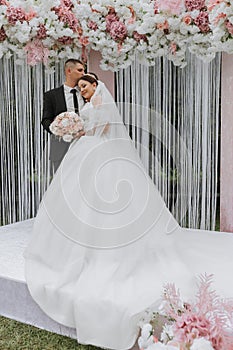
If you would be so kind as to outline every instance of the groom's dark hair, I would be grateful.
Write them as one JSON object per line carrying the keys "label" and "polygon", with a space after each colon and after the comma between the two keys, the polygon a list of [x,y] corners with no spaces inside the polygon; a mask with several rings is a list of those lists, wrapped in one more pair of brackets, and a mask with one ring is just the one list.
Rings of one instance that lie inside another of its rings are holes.
{"label": "groom's dark hair", "polygon": [[85,65],[81,60],[72,58],[67,60],[66,61],[64,65],[65,70],[68,66],[78,64],[84,65],[82,66],[85,67]]}

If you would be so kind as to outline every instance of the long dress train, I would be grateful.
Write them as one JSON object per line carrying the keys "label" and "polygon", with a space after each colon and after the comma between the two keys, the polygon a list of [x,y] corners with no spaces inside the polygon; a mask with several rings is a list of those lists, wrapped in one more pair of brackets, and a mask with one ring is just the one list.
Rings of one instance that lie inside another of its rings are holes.
{"label": "long dress train", "polygon": [[90,103],[84,107],[83,115],[86,120],[87,135],[72,144],[56,174],[41,203],[35,222],[31,241],[25,252],[26,266],[26,278],[31,295],[44,311],[52,318],[62,324],[76,328],[78,341],[83,344],[92,344],[101,347],[120,350],[132,348],[138,335],[139,323],[146,309],[151,308],[156,309],[165,283],[174,282],[186,299],[192,297],[194,292],[195,277],[202,273],[214,274],[215,288],[225,297],[232,296],[233,279],[232,274],[233,263],[232,258],[233,236],[229,234],[184,229],[179,226],[169,211],[154,184],[144,170],[141,162],[125,130],[116,107],[105,87],[101,85],[97,93],[101,93],[102,104],[96,106]]}

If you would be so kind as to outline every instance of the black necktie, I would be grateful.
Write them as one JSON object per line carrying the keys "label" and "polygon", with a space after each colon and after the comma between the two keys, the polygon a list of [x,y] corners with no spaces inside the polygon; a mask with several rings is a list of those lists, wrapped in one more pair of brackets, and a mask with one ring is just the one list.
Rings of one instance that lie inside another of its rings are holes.
{"label": "black necktie", "polygon": [[75,112],[75,113],[79,114],[79,109],[77,95],[76,96],[77,90],[75,89],[71,89],[70,91],[73,95],[73,101]]}

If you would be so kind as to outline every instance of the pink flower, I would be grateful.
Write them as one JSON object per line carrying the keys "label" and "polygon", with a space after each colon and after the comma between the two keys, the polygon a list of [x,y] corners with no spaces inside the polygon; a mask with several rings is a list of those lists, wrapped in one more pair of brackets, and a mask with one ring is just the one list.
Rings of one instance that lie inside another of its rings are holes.
{"label": "pink flower", "polygon": [[173,42],[170,44],[170,49],[172,54],[174,55],[176,53],[177,49],[177,44]]}
{"label": "pink flower", "polygon": [[26,13],[25,16],[25,20],[29,22],[29,21],[35,17],[36,17],[37,13],[32,10],[29,11],[31,12]]}
{"label": "pink flower", "polygon": [[62,0],[61,3],[63,6],[67,7],[67,9],[71,9],[73,6],[73,4],[71,0]]}
{"label": "pink flower", "polygon": [[214,8],[215,7],[221,3],[222,2],[226,0],[209,0],[208,5],[207,7],[208,11],[212,11]]}
{"label": "pink flower", "polygon": [[119,42],[117,46],[118,52],[120,53],[122,49],[122,46],[123,48],[122,42]]}
{"label": "pink flower", "polygon": [[182,20],[186,25],[190,25],[192,22],[192,17],[189,15],[185,15]]}
{"label": "pink flower", "polygon": [[161,30],[168,30],[169,29],[169,25],[167,20],[166,19],[163,23],[159,23],[157,24],[157,28]]}
{"label": "pink flower", "polygon": [[157,0],[155,0],[154,3],[154,14],[157,14],[159,12],[158,3],[157,5]]}
{"label": "pink flower", "polygon": [[136,18],[136,14],[132,6],[129,6],[129,7],[132,17],[128,20],[128,24],[133,24],[135,22]]}
{"label": "pink flower", "polygon": [[187,349],[193,344],[194,339],[203,338],[209,341],[215,350],[233,350],[233,335],[228,330],[233,329],[233,322],[232,318],[233,310],[233,301],[221,299],[210,287],[212,282],[212,276],[205,275],[200,277],[200,281],[197,296],[197,302],[190,304],[184,303],[181,299],[179,293],[173,284],[167,284],[164,291],[164,301],[166,302],[163,310],[168,317],[174,320],[172,327],[172,332],[174,336],[172,340],[180,343],[182,349]]}
{"label": "pink flower", "polygon": [[0,0],[0,5],[4,5],[8,6],[9,5],[8,1],[4,0]]}
{"label": "pink flower", "polygon": [[39,39],[43,39],[46,38],[47,34],[47,32],[44,24],[40,24],[39,27],[38,31],[37,32],[37,36],[35,36]]}
{"label": "pink flower", "polygon": [[126,38],[127,34],[127,29],[124,23],[120,21],[116,21],[111,24],[110,34],[113,39],[117,41],[122,41]]}
{"label": "pink flower", "polygon": [[67,10],[68,11],[66,11],[61,14],[60,15],[59,19],[69,26],[73,31],[77,31],[76,30],[79,25],[78,19],[76,17],[73,13]]}
{"label": "pink flower", "polygon": [[188,11],[199,10],[203,9],[205,6],[205,0],[185,0],[185,5]]}
{"label": "pink flower", "polygon": [[175,15],[179,15],[181,12],[183,8],[183,0],[157,0],[157,5],[160,11],[167,12]]}
{"label": "pink flower", "polygon": [[69,8],[63,5],[63,6],[54,7],[53,9],[57,15],[60,21],[64,22],[67,26],[75,32],[79,26],[79,22],[75,15],[73,13]]}
{"label": "pink flower", "polygon": [[28,64],[33,66],[37,64],[38,63],[42,62],[46,65],[48,61],[49,51],[49,49],[45,47],[44,46],[40,39],[35,39],[27,44],[24,49],[26,51],[27,55],[27,62]]}
{"label": "pink flower", "polygon": [[8,20],[9,24],[14,25],[15,25],[17,21],[20,21],[21,23],[26,20],[26,14],[24,10],[22,8],[18,7],[9,6],[6,11],[6,16]]}
{"label": "pink flower", "polygon": [[201,337],[207,337],[210,335],[210,331],[211,325],[210,321],[203,316],[196,314],[192,312],[186,312],[188,313],[184,313],[180,316],[178,316],[174,325],[174,340],[183,342],[187,342],[191,344],[194,338]]}
{"label": "pink flower", "polygon": [[117,15],[113,13],[109,14],[108,14],[105,19],[106,19],[106,29],[109,33],[110,32],[112,24],[119,21],[119,19]]}
{"label": "pink flower", "polygon": [[58,42],[63,44],[66,45],[71,45],[73,42],[73,38],[67,36],[63,36],[63,37],[58,38]]}
{"label": "pink flower", "polygon": [[7,36],[3,27],[1,27],[0,30],[0,42],[3,42],[7,37]]}
{"label": "pink flower", "polygon": [[225,23],[227,29],[229,33],[233,36],[233,24],[227,20]]}
{"label": "pink flower", "polygon": [[136,31],[134,31],[133,34],[134,39],[138,42],[140,42],[142,40],[146,42],[147,40],[147,36],[143,34],[140,34]]}
{"label": "pink flower", "polygon": [[79,39],[80,44],[84,46],[87,46],[89,43],[88,37],[83,36],[82,35]]}
{"label": "pink flower", "polygon": [[210,30],[209,23],[209,17],[207,12],[201,11],[194,21],[195,24],[199,27],[200,31],[205,33],[209,31]]}
{"label": "pink flower", "polygon": [[86,64],[87,62],[88,57],[87,52],[86,46],[84,45],[82,45],[82,46],[81,61]]}
{"label": "pink flower", "polygon": [[88,23],[88,27],[92,30],[96,31],[98,28],[98,26],[96,22],[90,20]]}
{"label": "pink flower", "polygon": [[227,15],[223,13],[219,13],[221,14],[218,14],[214,20],[214,24],[217,25],[220,19],[224,19],[226,16]]}

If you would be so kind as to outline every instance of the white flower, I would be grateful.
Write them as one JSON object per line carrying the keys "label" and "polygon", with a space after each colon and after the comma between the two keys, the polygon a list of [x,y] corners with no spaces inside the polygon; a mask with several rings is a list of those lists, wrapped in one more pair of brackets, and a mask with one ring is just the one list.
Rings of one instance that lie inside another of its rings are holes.
{"label": "white flower", "polygon": [[164,350],[168,349],[165,347],[167,346],[161,343],[162,342],[159,342],[155,343],[147,348],[147,350]]}
{"label": "white flower", "polygon": [[214,349],[209,341],[204,338],[196,338],[193,342],[192,347],[191,345],[190,350],[214,350]]}
{"label": "white flower", "polygon": [[144,324],[142,328],[141,333],[142,338],[147,339],[149,338],[149,335],[150,337],[153,331],[152,325],[148,323],[146,324]]}
{"label": "white flower", "polygon": [[161,342],[162,340],[165,344],[166,343],[174,337],[174,334],[172,325],[165,324],[163,327],[163,330],[161,334]]}
{"label": "white flower", "polygon": [[65,118],[61,121],[61,123],[64,127],[69,125],[69,120]]}
{"label": "white flower", "polygon": [[181,348],[171,345],[166,345],[160,342],[156,342],[158,343],[155,343],[149,346],[146,350],[178,350]]}
{"label": "white flower", "polygon": [[139,349],[140,348],[141,348],[145,349],[152,344],[153,344],[154,341],[153,336],[153,329],[151,325],[151,324],[148,323],[143,325],[141,331],[141,335],[138,340]]}
{"label": "white flower", "polygon": [[63,140],[66,142],[71,142],[73,138],[72,135],[67,135],[69,134],[63,136]]}

